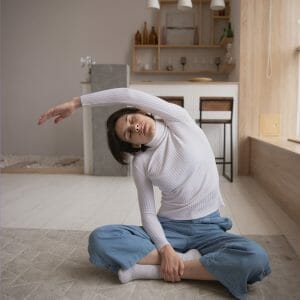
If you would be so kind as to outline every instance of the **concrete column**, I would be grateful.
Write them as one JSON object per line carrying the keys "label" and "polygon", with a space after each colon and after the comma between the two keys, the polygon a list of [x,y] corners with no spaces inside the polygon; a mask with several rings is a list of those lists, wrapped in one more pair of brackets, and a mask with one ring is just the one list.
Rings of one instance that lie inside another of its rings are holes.
{"label": "concrete column", "polygon": [[[129,167],[120,165],[112,156],[108,147],[106,133],[106,120],[113,112],[125,106],[113,105],[111,106],[100,106],[91,108],[91,113],[87,114],[91,120],[90,124],[91,128],[89,133],[83,133],[89,135],[91,140],[88,145],[89,149],[85,149],[85,153],[90,153],[89,158],[85,160],[85,164],[92,165],[93,167],[92,174],[100,176],[129,176]],[[95,92],[112,88],[127,87],[129,86],[129,65],[100,64],[92,65],[91,84],[91,91]]]}

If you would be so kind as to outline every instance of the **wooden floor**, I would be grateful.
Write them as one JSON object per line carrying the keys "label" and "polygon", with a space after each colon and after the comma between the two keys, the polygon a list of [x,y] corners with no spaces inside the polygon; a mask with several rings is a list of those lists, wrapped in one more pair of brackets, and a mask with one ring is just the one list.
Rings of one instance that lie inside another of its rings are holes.
{"label": "wooden floor", "polygon": [[[106,224],[118,223],[127,224],[140,224],[140,219],[136,192],[132,177],[98,177],[82,175],[24,174],[0,174],[1,191],[0,216],[0,227],[25,228],[63,229],[86,230],[92,230],[97,227]],[[231,232],[243,235],[251,234],[268,235],[284,234],[300,257],[300,239],[299,228],[260,187],[251,177],[238,177],[232,184],[221,176],[220,181],[222,192],[226,205],[221,211],[222,215],[231,218],[234,225]],[[159,191],[155,190],[156,203],[158,209],[160,195]]]}

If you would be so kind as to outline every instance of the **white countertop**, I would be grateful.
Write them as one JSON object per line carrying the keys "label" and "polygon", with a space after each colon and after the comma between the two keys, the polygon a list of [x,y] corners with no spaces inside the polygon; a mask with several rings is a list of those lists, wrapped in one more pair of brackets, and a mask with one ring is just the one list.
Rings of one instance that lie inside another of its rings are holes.
{"label": "white countertop", "polygon": [[190,81],[152,81],[148,80],[150,81],[136,81],[130,82],[130,85],[148,85],[146,84],[152,85],[150,84],[157,85],[200,85],[237,85],[240,83],[238,82],[219,81],[198,82]]}

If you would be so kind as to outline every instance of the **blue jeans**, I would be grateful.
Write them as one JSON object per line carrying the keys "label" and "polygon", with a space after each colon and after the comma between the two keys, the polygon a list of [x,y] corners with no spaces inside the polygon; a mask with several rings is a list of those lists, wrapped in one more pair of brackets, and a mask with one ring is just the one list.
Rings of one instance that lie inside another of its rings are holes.
{"label": "blue jeans", "polygon": [[[262,247],[255,242],[244,237],[226,232],[232,227],[232,223],[230,219],[221,217],[218,211],[202,218],[190,220],[172,220],[165,218],[159,218],[167,239],[175,250],[183,253],[190,249],[197,249],[201,254],[200,260],[205,269],[215,277],[222,285],[226,287],[233,296],[238,299],[246,299],[247,285],[261,280],[271,272],[267,253]],[[99,267],[101,267],[116,273],[120,268],[127,269],[131,267],[156,248],[148,235],[141,226],[113,225],[107,225],[97,228],[90,234],[88,250],[90,255],[90,262]]]}

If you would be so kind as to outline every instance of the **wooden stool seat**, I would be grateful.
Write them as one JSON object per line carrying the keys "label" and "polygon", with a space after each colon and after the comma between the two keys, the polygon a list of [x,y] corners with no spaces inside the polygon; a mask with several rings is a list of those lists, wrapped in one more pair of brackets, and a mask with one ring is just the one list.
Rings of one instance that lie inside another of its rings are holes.
{"label": "wooden stool seat", "polygon": [[160,96],[158,97],[170,103],[172,103],[178,105],[182,107],[184,107],[184,98],[181,96]]}

